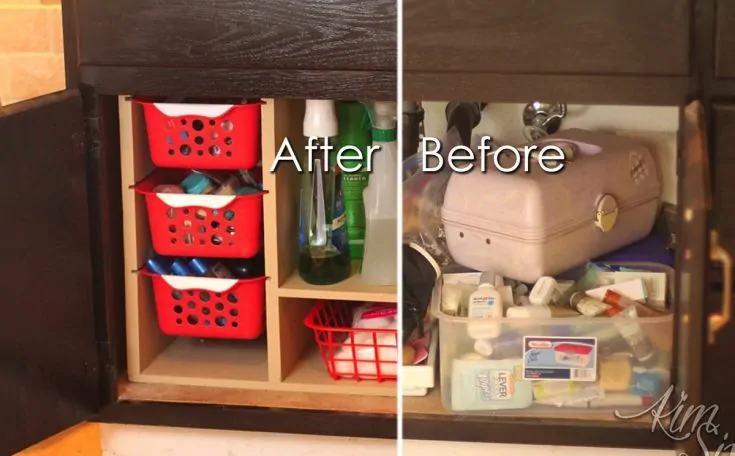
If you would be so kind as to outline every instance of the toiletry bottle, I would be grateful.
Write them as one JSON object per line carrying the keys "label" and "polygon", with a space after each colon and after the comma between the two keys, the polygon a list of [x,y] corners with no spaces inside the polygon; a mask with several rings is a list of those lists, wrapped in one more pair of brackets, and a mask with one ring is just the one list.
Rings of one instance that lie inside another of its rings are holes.
{"label": "toiletry bottle", "polygon": [[225,265],[237,279],[248,279],[262,276],[265,274],[264,269],[264,257],[261,251],[257,256],[250,258],[234,259],[224,260]]}
{"label": "toiletry bottle", "polygon": [[557,302],[561,295],[558,290],[556,280],[551,277],[546,276],[539,278],[530,292],[529,299],[532,305],[541,306],[545,306]]}
{"label": "toiletry bottle", "polygon": [[367,170],[367,152],[371,142],[370,122],[365,105],[358,101],[343,101],[338,103],[339,119],[339,135],[340,147],[351,146],[357,150],[343,152],[343,157],[357,158],[361,153],[362,161],[355,160],[345,161],[346,167],[355,168],[359,165],[361,169],[354,171],[342,170],[343,176],[343,189],[347,222],[348,241],[351,259],[355,260],[363,257],[365,233],[365,208],[363,198],[363,191],[368,186],[369,174]]}
{"label": "toiletry bottle", "polygon": [[203,174],[199,173],[191,173],[182,181],[180,185],[187,194],[210,194],[215,188],[215,187],[211,179]]}
{"label": "toiletry bottle", "polygon": [[224,278],[229,279],[234,278],[233,274],[220,262],[215,260],[198,258],[194,258],[189,261],[189,266],[195,275],[202,277],[219,278]]}
{"label": "toiletry bottle", "polygon": [[588,296],[583,292],[575,292],[570,298],[569,303],[572,308],[577,310],[581,314],[588,317],[595,317],[603,314],[610,309],[610,306],[594,298]]}
{"label": "toiletry bottle", "polygon": [[164,275],[169,274],[171,266],[173,262],[172,258],[155,255],[146,261],[146,267],[150,272],[155,274]]}
{"label": "toiletry bottle", "polygon": [[[333,154],[327,157],[328,163],[325,169],[324,154],[317,150],[310,157],[305,153],[305,162],[302,167],[299,236],[298,244],[299,254],[298,270],[300,276],[305,282],[316,285],[327,285],[341,282],[350,276],[351,266],[346,234],[346,228],[341,185],[341,175],[335,167]],[[307,143],[323,145],[325,141],[332,146],[336,146],[338,130],[336,111],[334,100],[307,100],[303,128]],[[309,172],[309,158],[311,158],[311,172]]]}
{"label": "toiletry bottle", "polygon": [[495,274],[489,271],[482,273],[478,289],[470,295],[468,306],[468,317],[470,320],[467,325],[468,335],[474,339],[485,339],[498,337],[501,332],[501,322],[499,321],[503,316],[503,309],[502,298],[499,292],[494,288],[495,278]]}
{"label": "toiletry bottle", "polygon": [[397,184],[396,175],[398,166],[396,133],[396,102],[373,102],[371,112],[373,146],[380,147],[372,155],[371,171],[369,183],[363,194],[365,207],[366,221],[365,246],[361,274],[361,278],[364,283],[372,285],[395,285],[397,281],[397,246],[396,242],[397,230]]}
{"label": "toiletry bottle", "polygon": [[655,365],[657,361],[657,353],[651,342],[643,331],[637,321],[638,315],[634,306],[630,306],[622,309],[617,314],[613,315],[615,327],[629,346],[635,358],[641,365],[649,367]]}
{"label": "toiletry bottle", "polygon": [[193,273],[187,264],[185,260],[181,258],[176,258],[173,262],[170,269],[170,274],[178,276],[192,276]]}

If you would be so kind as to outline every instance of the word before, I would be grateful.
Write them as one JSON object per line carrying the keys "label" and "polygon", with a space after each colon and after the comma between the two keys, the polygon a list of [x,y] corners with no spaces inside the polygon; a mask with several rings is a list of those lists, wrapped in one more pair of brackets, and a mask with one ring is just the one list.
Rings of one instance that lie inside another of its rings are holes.
{"label": "word before", "polygon": [[[544,172],[551,173],[557,173],[563,169],[566,163],[564,152],[560,147],[553,145],[547,145],[539,149],[538,145],[528,145],[523,147],[523,153],[513,146],[504,145],[491,152],[492,145],[488,143],[493,139],[484,135],[478,148],[481,172],[486,173],[488,156],[492,156],[493,164],[496,169],[504,173],[515,173],[523,163],[523,171],[527,173],[530,171],[530,161],[536,161]],[[422,171],[431,173],[440,171],[448,164],[452,171],[458,173],[468,173],[476,166],[477,158],[474,151],[469,147],[461,145],[453,147],[445,157],[441,152],[441,142],[437,138],[426,137],[422,139]],[[500,159],[504,153],[509,153],[516,157],[513,166],[504,166],[500,163]],[[430,167],[429,159],[439,162]],[[554,164],[550,166],[546,162],[550,162]]]}

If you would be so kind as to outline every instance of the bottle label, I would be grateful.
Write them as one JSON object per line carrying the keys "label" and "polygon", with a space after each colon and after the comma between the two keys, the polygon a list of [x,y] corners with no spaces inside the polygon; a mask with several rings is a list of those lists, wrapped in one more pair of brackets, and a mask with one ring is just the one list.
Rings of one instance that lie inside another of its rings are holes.
{"label": "bottle label", "polygon": [[512,370],[482,370],[477,373],[476,386],[479,400],[483,402],[512,400],[515,392],[515,384]]}
{"label": "bottle label", "polygon": [[577,337],[557,337],[525,336],[523,340],[524,353],[523,370],[523,380],[551,380],[562,381],[595,382],[597,378],[597,338]]}
{"label": "bottle label", "polygon": [[349,255],[346,218],[342,182],[343,173],[336,169],[334,176],[334,205],[332,225],[332,244],[344,255]]}
{"label": "bottle label", "polygon": [[497,305],[496,298],[491,296],[479,296],[471,298],[468,314],[468,318],[493,318],[494,308]]}

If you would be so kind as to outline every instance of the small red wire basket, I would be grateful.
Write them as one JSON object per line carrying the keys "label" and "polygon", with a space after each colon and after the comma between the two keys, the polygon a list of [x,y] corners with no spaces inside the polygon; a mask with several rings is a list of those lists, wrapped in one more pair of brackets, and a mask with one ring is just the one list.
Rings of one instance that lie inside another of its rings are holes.
{"label": "small red wire basket", "polygon": [[135,100],[144,110],[151,160],[157,167],[170,168],[214,169],[249,169],[255,166],[261,158],[261,108],[262,102],[230,105],[220,105],[189,103],[157,103],[139,100]]}
{"label": "small red wire basket", "polygon": [[265,317],[265,284],[267,277],[248,279],[225,279],[160,275],[141,269],[142,274],[149,276],[152,280],[159,327],[163,333],[173,336],[206,338],[255,340],[263,334]]}
{"label": "small red wire basket", "polygon": [[178,183],[186,177],[188,171],[172,170],[158,170],[135,186],[135,191],[145,196],[153,248],[159,255],[174,256],[233,258],[249,258],[254,256],[261,250],[263,238],[262,227],[263,196],[266,192],[237,196],[172,194],[155,194],[154,189],[157,185]]}
{"label": "small red wire basket", "polygon": [[376,380],[380,382],[397,379],[398,361],[398,331],[394,329],[373,329],[351,328],[352,312],[355,306],[355,302],[329,301],[318,301],[304,320],[306,326],[313,330],[324,363],[330,376],[336,380],[343,378],[351,378],[355,380]]}

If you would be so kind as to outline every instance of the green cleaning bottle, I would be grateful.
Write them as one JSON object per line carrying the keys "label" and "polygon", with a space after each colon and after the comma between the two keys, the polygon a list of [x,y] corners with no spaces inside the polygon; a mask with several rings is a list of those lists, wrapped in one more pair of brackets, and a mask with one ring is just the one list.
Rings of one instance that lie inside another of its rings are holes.
{"label": "green cleaning bottle", "polygon": [[344,161],[345,167],[351,168],[361,164],[361,170],[352,172],[343,169],[343,180],[342,185],[347,222],[347,233],[351,259],[363,259],[366,223],[363,193],[369,182],[369,174],[366,170],[367,164],[367,151],[372,142],[370,121],[366,107],[358,101],[342,101],[338,103],[339,123],[339,137],[340,147],[352,146],[358,150],[343,153],[343,157],[356,157],[361,153],[363,158],[362,162],[356,160]]}

